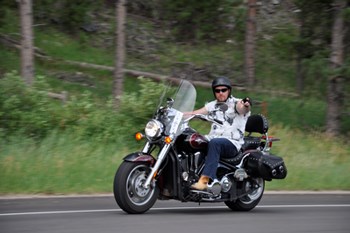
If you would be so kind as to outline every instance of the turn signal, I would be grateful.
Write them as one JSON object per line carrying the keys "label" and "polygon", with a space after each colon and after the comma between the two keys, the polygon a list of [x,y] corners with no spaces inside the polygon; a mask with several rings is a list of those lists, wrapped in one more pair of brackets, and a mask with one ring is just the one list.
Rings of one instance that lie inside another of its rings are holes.
{"label": "turn signal", "polygon": [[170,136],[166,136],[164,140],[166,144],[170,144],[172,142],[172,138]]}
{"label": "turn signal", "polygon": [[142,133],[139,132],[135,134],[135,138],[138,142],[139,141],[144,137]]}

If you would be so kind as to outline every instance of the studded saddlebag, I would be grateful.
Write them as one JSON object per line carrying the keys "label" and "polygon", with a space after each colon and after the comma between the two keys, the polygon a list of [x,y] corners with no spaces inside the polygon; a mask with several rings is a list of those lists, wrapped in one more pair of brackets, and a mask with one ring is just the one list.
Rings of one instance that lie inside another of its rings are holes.
{"label": "studded saddlebag", "polygon": [[286,177],[287,173],[287,169],[282,158],[271,154],[263,154],[262,152],[258,151],[252,151],[248,157],[246,164],[247,173],[251,176],[254,177],[260,177],[266,180],[279,179],[283,179]]}

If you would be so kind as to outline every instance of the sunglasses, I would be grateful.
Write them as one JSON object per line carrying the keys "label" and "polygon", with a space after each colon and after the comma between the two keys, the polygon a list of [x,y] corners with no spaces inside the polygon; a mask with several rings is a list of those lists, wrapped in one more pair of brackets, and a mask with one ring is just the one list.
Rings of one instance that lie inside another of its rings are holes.
{"label": "sunglasses", "polygon": [[217,89],[213,90],[216,92],[214,93],[220,93],[220,92],[224,93],[229,90],[227,89],[229,88],[224,88],[222,89]]}

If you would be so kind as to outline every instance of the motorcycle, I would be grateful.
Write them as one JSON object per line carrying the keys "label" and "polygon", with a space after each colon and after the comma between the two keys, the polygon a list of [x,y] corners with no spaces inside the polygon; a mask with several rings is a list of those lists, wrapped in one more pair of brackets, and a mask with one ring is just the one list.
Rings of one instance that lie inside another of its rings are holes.
{"label": "motorcycle", "polygon": [[[189,125],[193,119],[198,119],[215,124],[223,124],[220,120],[216,119],[214,112],[204,115],[198,114],[188,117],[184,117],[184,112],[190,112],[194,109],[196,97],[196,89],[188,80],[182,80],[174,98],[168,98],[159,105],[153,117],[146,125],[143,133],[137,133],[135,137],[139,140],[146,138],[146,142],[141,150],[125,156],[115,175],[113,189],[116,202],[122,210],[130,214],[138,214],[146,212],[154,205],[157,200],[166,200],[173,199],[183,202],[224,202],[229,209],[237,211],[249,211],[256,207],[262,198],[265,188],[265,182],[274,179],[284,179],[287,174],[287,169],[282,158],[270,153],[272,142],[280,140],[267,135],[269,126],[267,119],[262,115],[251,115],[246,124],[245,143],[239,153],[232,158],[221,158],[217,170],[217,178],[209,184],[207,189],[203,191],[191,189],[191,185],[198,181],[204,167],[208,140]],[[220,104],[215,111],[227,111],[227,104]]]}

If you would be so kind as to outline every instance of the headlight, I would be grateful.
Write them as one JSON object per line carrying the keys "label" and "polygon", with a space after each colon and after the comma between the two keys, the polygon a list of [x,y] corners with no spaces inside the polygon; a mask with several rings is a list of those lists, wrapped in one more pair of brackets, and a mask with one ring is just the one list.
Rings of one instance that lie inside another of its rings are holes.
{"label": "headlight", "polygon": [[160,136],[163,131],[163,124],[156,120],[151,120],[146,124],[145,131],[146,136],[151,139],[154,139]]}

